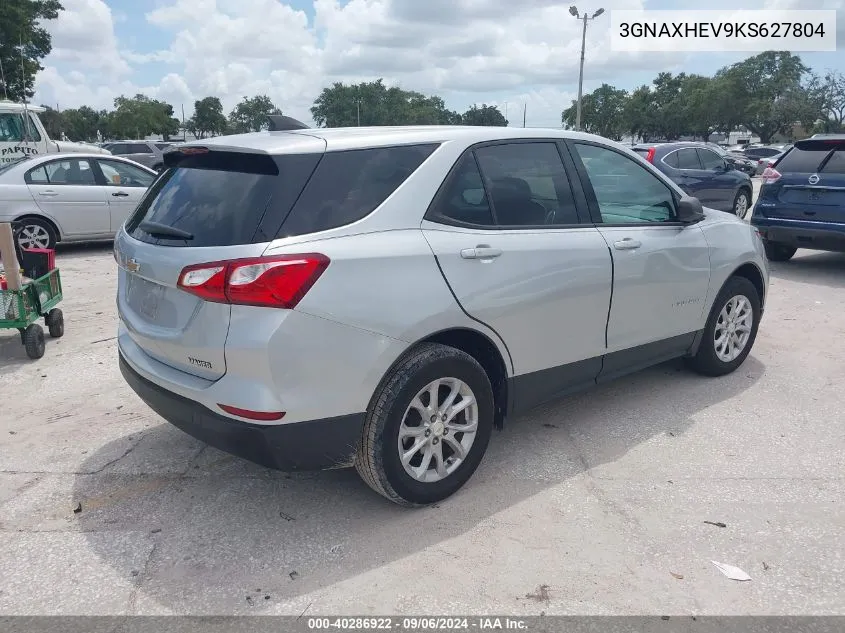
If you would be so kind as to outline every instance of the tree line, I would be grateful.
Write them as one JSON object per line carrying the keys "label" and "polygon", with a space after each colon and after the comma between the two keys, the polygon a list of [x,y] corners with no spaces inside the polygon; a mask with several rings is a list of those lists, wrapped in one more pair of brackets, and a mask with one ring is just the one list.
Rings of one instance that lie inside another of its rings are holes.
{"label": "tree line", "polygon": [[[47,105],[41,117],[50,137],[60,138],[64,135],[75,141],[139,138],[155,135],[171,138],[180,135],[183,128],[198,139],[222,135],[259,131],[268,127],[268,115],[283,113],[267,95],[245,97],[226,115],[220,99],[215,96],[208,96],[194,102],[194,114],[183,123],[175,116],[173,105],[140,94],[130,97],[122,96],[114,99],[114,110],[98,110],[88,106],[60,111]],[[380,80],[353,85],[337,84],[323,90],[311,109],[312,117],[317,124],[324,127],[404,125],[481,125],[506,126],[508,122],[496,106],[474,106],[462,113],[447,109],[442,98],[387,86]]]}
{"label": "tree line", "polygon": [[[782,51],[768,51],[719,70],[713,77],[692,74],[661,72],[651,83],[629,92],[604,84],[582,98],[582,129],[617,141],[627,136],[644,140],[674,140],[684,137],[706,140],[713,133],[726,134],[741,127],[759,136],[762,142],[770,143],[776,135],[790,140],[798,134],[845,132],[845,74],[831,70],[822,75],[815,74],[797,55]],[[561,122],[567,128],[575,127],[577,105],[575,101],[562,113]]]}

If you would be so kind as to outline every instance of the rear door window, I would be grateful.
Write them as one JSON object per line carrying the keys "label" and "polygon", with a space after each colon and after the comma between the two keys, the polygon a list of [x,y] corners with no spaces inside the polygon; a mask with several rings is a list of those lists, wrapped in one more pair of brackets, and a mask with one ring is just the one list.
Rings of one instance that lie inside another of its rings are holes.
{"label": "rear door window", "polygon": [[322,157],[313,175],[283,225],[278,237],[287,237],[323,231],[350,224],[367,216],[383,203],[428,157],[438,145],[434,144],[398,146],[329,152]]}
{"label": "rear door window", "polygon": [[663,158],[663,162],[673,168],[679,168],[678,155],[678,151],[673,151]]}
{"label": "rear door window", "polygon": [[489,191],[497,224],[504,227],[513,226],[566,225],[577,224],[579,220],[569,182],[557,145],[552,142],[533,142],[529,143],[512,143],[480,147],[475,153]]}
{"label": "rear door window", "polygon": [[133,154],[140,154],[153,153],[149,145],[139,143],[129,144],[129,149],[128,153]]}
{"label": "rear door window", "polygon": [[474,156],[472,152],[466,152],[459,161],[446,183],[428,217],[432,221],[484,227],[491,227],[495,224],[485,190],[482,178]]}
{"label": "rear door window", "polygon": [[678,159],[678,168],[686,170],[698,170],[702,169],[696,150],[693,148],[686,148],[677,151]]}

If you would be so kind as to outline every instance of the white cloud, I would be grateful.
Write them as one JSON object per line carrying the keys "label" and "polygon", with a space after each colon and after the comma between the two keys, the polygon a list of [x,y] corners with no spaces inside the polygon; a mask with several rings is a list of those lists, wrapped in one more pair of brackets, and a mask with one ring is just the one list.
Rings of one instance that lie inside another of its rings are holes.
{"label": "white cloud", "polygon": [[[142,91],[188,109],[194,100],[209,95],[220,96],[227,110],[244,96],[265,93],[289,114],[310,121],[309,108],[323,87],[335,81],[353,82],[383,77],[387,83],[443,96],[450,108],[461,110],[474,103],[508,104],[510,122],[522,125],[522,104],[527,103],[527,125],[560,125],[560,111],[569,105],[577,87],[582,25],[569,14],[567,1],[547,0],[314,0],[314,20],[281,0],[157,0],[151,3],[145,20],[170,39],[165,50],[141,51],[144,40],[126,42],[133,50],[120,50],[113,32],[116,15],[105,3],[117,6],[116,0],[63,0],[66,10],[50,28],[54,36],[54,52],[45,62],[46,69],[37,79],[38,94],[63,104],[108,107],[115,96]],[[688,56],[618,53],[610,50],[608,15],[589,23],[585,73],[588,82],[624,83],[632,73],[682,70]],[[141,81],[129,71],[152,63],[168,65],[167,74],[154,81]],[[604,9],[649,7],[650,0],[601,0]],[[803,0],[763,0],[766,7],[792,8]],[[85,81],[70,80],[57,69],[73,68],[84,74]],[[845,7],[845,0],[822,0],[826,8]],[[729,0],[711,0],[714,5],[737,6]],[[689,8],[700,5],[692,0],[677,0]],[[758,4],[747,0],[750,9]]]}

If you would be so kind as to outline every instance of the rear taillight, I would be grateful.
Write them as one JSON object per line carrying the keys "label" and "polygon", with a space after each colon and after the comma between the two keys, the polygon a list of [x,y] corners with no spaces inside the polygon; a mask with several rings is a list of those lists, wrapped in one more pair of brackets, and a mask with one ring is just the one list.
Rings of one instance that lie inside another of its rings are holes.
{"label": "rear taillight", "polygon": [[188,266],[180,274],[177,286],[183,290],[211,302],[293,309],[318,279],[329,264],[329,258],[322,254],[310,253],[299,255],[287,255],[220,261]]}
{"label": "rear taillight", "polygon": [[764,184],[772,184],[781,178],[781,174],[774,168],[769,166],[765,169],[761,175]]}
{"label": "rear taillight", "polygon": [[651,147],[648,151],[646,157],[647,162],[654,164],[655,148]]}

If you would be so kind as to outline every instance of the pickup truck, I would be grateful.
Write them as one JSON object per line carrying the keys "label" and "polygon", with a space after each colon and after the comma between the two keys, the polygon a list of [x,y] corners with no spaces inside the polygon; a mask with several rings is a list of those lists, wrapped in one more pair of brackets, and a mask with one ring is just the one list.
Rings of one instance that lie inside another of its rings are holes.
{"label": "pickup truck", "polygon": [[57,141],[50,139],[38,115],[45,108],[0,100],[0,165],[11,162],[28,155],[67,152],[81,152],[111,154],[109,151],[92,144]]}

